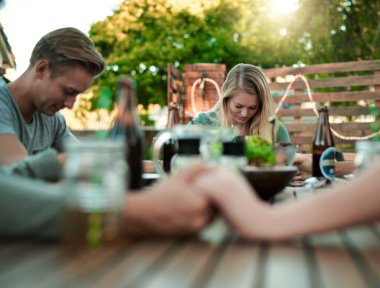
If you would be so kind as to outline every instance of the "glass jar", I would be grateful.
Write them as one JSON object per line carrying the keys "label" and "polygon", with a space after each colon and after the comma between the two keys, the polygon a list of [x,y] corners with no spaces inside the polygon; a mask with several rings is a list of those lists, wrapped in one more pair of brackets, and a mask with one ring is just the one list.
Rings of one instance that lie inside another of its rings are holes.
{"label": "glass jar", "polygon": [[248,162],[247,159],[245,151],[245,142],[243,141],[230,141],[228,142],[223,142],[223,153],[220,160],[221,165],[226,166],[224,167],[238,168],[236,169],[241,168],[246,166]]}
{"label": "glass jar", "polygon": [[371,141],[365,140],[367,141],[358,141],[356,144],[356,156],[354,162],[356,169],[357,172],[360,172],[364,170],[369,166],[375,162],[380,160],[380,142],[375,141]]}
{"label": "glass jar", "polygon": [[66,144],[67,156],[64,168],[65,180],[65,196],[64,233],[63,237],[65,246],[71,248],[83,248],[87,247],[98,248],[119,241],[122,233],[122,218],[125,202],[127,166],[125,159],[125,146],[123,141],[106,141],[86,140],[81,142],[75,141]]}
{"label": "glass jar", "polygon": [[193,164],[202,161],[200,150],[201,138],[194,138],[188,137],[190,138],[181,138],[177,140],[178,144],[178,154],[174,155],[171,161],[171,167],[173,173],[180,171],[180,170]]}

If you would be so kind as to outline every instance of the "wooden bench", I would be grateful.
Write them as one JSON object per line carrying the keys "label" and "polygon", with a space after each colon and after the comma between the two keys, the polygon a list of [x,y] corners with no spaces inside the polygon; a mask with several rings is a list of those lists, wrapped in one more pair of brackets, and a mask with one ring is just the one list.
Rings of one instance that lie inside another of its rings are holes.
{"label": "wooden bench", "polygon": [[[353,150],[356,140],[370,138],[379,131],[377,112],[380,107],[380,59],[371,61],[363,61],[322,64],[299,67],[288,67],[269,69],[263,69],[268,78],[270,89],[277,104],[283,101],[277,114],[290,133],[292,142],[299,145],[301,152],[310,152],[317,119],[314,108],[326,104],[329,108],[330,121],[334,134],[336,147],[344,151]],[[290,85],[288,96],[284,99],[285,92]],[[311,88],[308,94],[306,81]]]}

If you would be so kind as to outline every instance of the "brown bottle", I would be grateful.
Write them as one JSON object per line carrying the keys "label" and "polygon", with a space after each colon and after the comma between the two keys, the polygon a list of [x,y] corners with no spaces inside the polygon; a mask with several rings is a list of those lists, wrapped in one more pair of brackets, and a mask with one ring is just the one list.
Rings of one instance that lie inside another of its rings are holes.
{"label": "brown bottle", "polygon": [[140,124],[140,121],[138,113],[136,109],[135,88],[135,84],[134,80],[128,77],[124,77],[119,80],[118,87],[118,103],[117,112],[115,120],[115,124],[111,132],[112,138],[123,137],[126,145],[126,151],[129,174],[128,181],[129,190],[136,190],[142,188],[143,184],[142,176],[143,172],[144,144],[144,134]]}
{"label": "brown bottle", "polygon": [[[170,139],[164,143],[162,148],[163,154],[163,168],[166,173],[169,173],[171,169],[171,160],[174,155],[178,152],[178,145],[175,140],[171,139]],[[169,104],[168,109],[168,115],[167,128],[171,128],[175,126],[180,124],[180,121],[179,106],[177,102],[175,97],[173,95],[173,101]]]}
{"label": "brown bottle", "polygon": [[324,177],[330,180],[334,178],[335,170],[335,164],[334,166],[335,156],[334,141],[329,122],[328,110],[326,106],[322,106],[322,107],[318,109],[319,117],[315,133],[312,150],[312,176],[317,177]]}

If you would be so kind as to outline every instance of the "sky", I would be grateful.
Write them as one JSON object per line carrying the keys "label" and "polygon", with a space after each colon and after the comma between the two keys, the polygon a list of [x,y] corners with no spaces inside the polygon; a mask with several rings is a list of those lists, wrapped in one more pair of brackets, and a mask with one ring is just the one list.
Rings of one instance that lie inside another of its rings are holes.
{"label": "sky", "polygon": [[17,70],[14,75],[9,75],[12,80],[24,72],[28,65],[31,52],[38,40],[47,33],[53,30],[64,27],[71,26],[77,28],[86,33],[88,32],[92,23],[106,18],[122,0],[5,0],[5,4],[0,11],[0,21],[8,38],[8,41],[16,58]]}

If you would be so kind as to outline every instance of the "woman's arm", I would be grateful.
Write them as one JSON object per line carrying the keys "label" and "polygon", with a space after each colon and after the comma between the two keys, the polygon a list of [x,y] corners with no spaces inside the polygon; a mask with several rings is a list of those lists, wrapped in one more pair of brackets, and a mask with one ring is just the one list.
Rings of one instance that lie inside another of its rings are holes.
{"label": "woman's arm", "polygon": [[[295,160],[294,158],[293,165],[294,165],[298,167],[299,172],[297,176],[302,179],[307,179],[305,178],[311,177],[312,171],[312,155],[308,154],[296,153]],[[354,162],[350,160],[346,160],[348,161],[336,161],[335,164],[335,173],[337,177],[343,177],[343,176],[348,174],[352,174],[356,168]]]}
{"label": "woman's arm", "polygon": [[[200,186],[225,216],[228,222],[244,237],[248,239],[278,240],[287,239],[304,235],[323,232],[357,224],[380,219],[380,194],[377,189],[380,185],[380,165],[378,164],[365,173],[346,185],[342,185],[301,201],[284,203],[272,206],[259,200],[243,177],[227,170],[211,171],[197,180],[196,185]],[[213,183],[212,187],[209,183]]]}

